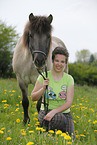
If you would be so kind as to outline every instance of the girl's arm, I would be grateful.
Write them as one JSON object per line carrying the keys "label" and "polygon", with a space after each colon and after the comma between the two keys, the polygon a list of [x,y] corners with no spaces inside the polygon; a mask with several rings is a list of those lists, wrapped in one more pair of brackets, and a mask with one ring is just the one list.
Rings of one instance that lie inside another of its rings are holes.
{"label": "girl's arm", "polygon": [[31,94],[31,100],[34,101],[39,100],[42,95],[43,94],[45,90],[47,85],[49,84],[49,79],[47,77],[46,80],[43,81],[43,85],[37,80],[35,84],[35,86]]}

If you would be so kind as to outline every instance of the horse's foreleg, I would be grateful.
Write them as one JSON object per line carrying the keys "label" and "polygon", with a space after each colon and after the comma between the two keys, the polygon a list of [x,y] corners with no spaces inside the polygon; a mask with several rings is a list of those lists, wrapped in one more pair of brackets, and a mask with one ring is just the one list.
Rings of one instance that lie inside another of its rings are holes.
{"label": "horse's foreleg", "polygon": [[30,121],[29,115],[28,112],[29,103],[28,96],[28,86],[22,83],[19,84],[22,94],[22,104],[24,111],[24,124],[28,123],[27,122],[27,120]]}

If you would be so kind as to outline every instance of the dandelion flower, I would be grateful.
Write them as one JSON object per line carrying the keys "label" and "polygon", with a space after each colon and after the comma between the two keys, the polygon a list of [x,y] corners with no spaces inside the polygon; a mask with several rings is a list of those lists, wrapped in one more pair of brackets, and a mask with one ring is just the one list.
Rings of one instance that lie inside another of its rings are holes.
{"label": "dandelion flower", "polygon": [[34,131],[29,131],[29,133],[34,133]]}
{"label": "dandelion flower", "polygon": [[31,145],[35,143],[32,142],[28,142],[27,145]]}
{"label": "dandelion flower", "polygon": [[14,90],[12,90],[12,92],[17,92]]}
{"label": "dandelion flower", "polygon": [[6,128],[4,127],[2,128],[0,129],[3,130]]}
{"label": "dandelion flower", "polygon": [[1,101],[4,103],[8,101],[6,100]]}
{"label": "dandelion flower", "polygon": [[3,134],[5,132],[1,130],[0,129],[0,133]]}
{"label": "dandelion flower", "polygon": [[67,144],[72,144],[72,142],[67,142]]}
{"label": "dandelion flower", "polygon": [[66,133],[62,133],[61,136],[66,136]]}
{"label": "dandelion flower", "polygon": [[43,128],[42,129],[41,127],[41,131],[44,132],[47,130]]}
{"label": "dandelion flower", "polygon": [[41,130],[41,127],[36,127],[36,130]]}
{"label": "dandelion flower", "polygon": [[50,133],[54,133],[54,131],[52,130],[47,131]]}
{"label": "dandelion flower", "polygon": [[67,140],[70,140],[72,138],[68,135],[67,134],[64,138]]}
{"label": "dandelion flower", "polygon": [[83,134],[80,134],[80,136],[85,137],[87,137]]}
{"label": "dandelion flower", "polygon": [[16,106],[19,106],[19,104],[16,104]]}
{"label": "dandelion flower", "polygon": [[20,119],[17,119],[16,122],[19,123],[20,123]]}
{"label": "dandelion flower", "polygon": [[58,134],[62,134],[62,132],[63,131],[59,130],[55,133]]}
{"label": "dandelion flower", "polygon": [[11,137],[7,137],[6,140],[12,140],[12,138]]}
{"label": "dandelion flower", "polygon": [[97,120],[93,121],[93,124],[96,124],[97,122]]}
{"label": "dandelion flower", "polygon": [[20,133],[24,136],[27,134],[24,132]]}
{"label": "dandelion flower", "polygon": [[76,135],[76,138],[79,138],[79,135]]}

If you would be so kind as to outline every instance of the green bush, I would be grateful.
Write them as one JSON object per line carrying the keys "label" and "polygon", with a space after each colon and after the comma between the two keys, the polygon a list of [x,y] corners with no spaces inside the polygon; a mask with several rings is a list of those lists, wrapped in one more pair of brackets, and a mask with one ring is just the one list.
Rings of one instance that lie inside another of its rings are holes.
{"label": "green bush", "polygon": [[87,65],[82,63],[81,65],[80,63],[76,64],[70,63],[69,66],[69,75],[70,73],[73,77],[75,81],[75,83],[83,85],[87,84],[85,85],[96,85],[97,83],[97,67],[92,65]]}

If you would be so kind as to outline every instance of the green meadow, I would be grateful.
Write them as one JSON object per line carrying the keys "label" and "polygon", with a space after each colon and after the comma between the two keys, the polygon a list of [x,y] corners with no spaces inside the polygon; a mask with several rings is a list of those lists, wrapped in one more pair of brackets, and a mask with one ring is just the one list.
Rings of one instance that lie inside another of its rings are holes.
{"label": "green meadow", "polygon": [[66,133],[62,133],[60,130],[56,130],[55,134],[51,129],[49,132],[45,132],[45,128],[41,128],[39,127],[39,123],[37,119],[38,114],[36,108],[36,101],[32,103],[30,95],[33,88],[33,85],[29,85],[29,101],[30,101],[29,105],[30,123],[25,125],[24,127],[23,122],[23,114],[22,101],[21,92],[18,86],[16,79],[0,79],[0,145],[52,145],[97,145],[97,87],[82,86],[78,85],[75,84],[75,90],[73,103],[71,107],[71,112],[73,117],[75,130],[76,138],[75,140]]}

